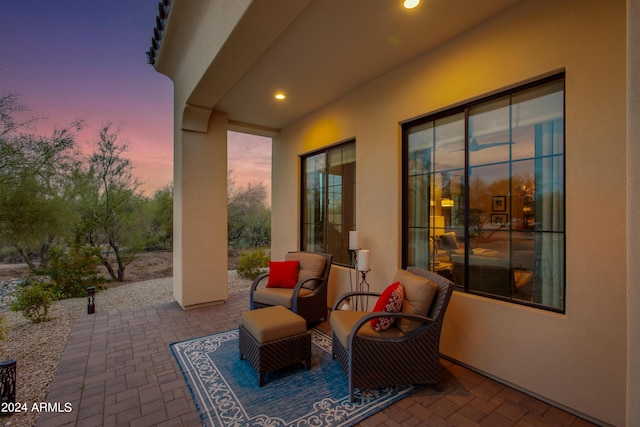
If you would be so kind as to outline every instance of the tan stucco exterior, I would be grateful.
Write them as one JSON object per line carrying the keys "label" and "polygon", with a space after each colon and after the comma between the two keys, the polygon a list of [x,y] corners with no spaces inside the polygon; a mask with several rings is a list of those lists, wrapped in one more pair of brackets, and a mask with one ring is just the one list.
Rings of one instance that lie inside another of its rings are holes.
{"label": "tan stucco exterior", "polygon": [[[444,355],[531,394],[602,424],[640,426],[640,369],[637,362],[640,355],[640,277],[635,260],[640,259],[640,227],[634,219],[640,205],[636,184],[640,184],[640,89],[637,77],[640,36],[631,23],[640,20],[639,0],[566,0],[526,0],[427,52],[288,124],[273,132],[272,213],[272,252],[274,259],[299,247],[300,155],[328,145],[355,138],[357,162],[357,221],[362,246],[371,250],[369,282],[376,291],[386,287],[401,263],[401,124],[409,120],[559,71],[566,71],[566,313],[558,314],[457,292],[453,296],[442,333],[441,350]],[[169,57],[181,45],[172,38],[169,25],[164,62],[157,68],[174,79],[176,90],[176,236],[174,294],[184,307],[226,299],[226,213],[221,206],[226,200],[226,121],[235,117],[213,111],[216,105],[187,107],[189,98],[206,99],[206,91],[197,91],[198,71],[187,76]],[[337,266],[332,269],[330,300],[348,288],[349,270]],[[200,18],[179,22],[177,17],[172,25],[202,25]],[[191,50],[205,49],[192,40],[184,41]],[[207,64],[196,62],[195,69],[204,70]],[[189,112],[192,108],[207,120]],[[203,32],[216,30],[197,27]]]}
{"label": "tan stucco exterior", "polygon": [[[207,114],[206,132],[201,132],[181,129],[176,132],[174,146],[174,296],[181,306],[187,308],[218,303],[227,299],[227,207],[226,203],[227,153],[227,115],[216,112]],[[202,220],[194,221],[194,217]]]}

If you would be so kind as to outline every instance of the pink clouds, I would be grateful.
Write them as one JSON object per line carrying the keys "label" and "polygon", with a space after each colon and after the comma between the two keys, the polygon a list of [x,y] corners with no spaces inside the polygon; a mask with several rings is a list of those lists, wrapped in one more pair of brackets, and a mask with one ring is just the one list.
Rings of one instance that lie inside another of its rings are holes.
{"label": "pink clouds", "polygon": [[54,127],[63,127],[77,119],[83,119],[88,127],[78,134],[78,141],[84,153],[92,152],[100,129],[106,123],[112,123],[112,130],[119,130],[119,138],[129,143],[129,150],[124,154],[133,162],[135,175],[143,182],[142,189],[149,195],[173,180],[173,93],[171,81],[158,73],[146,63],[145,51],[148,50],[157,11],[157,0],[114,0],[110,2],[86,2],[74,1],[62,4],[32,0],[22,0],[18,2],[0,2],[0,38],[6,41],[0,53],[0,93],[17,93],[21,104],[29,108],[28,116],[45,118],[37,122],[36,132],[48,135]]}
{"label": "pink clouds", "polygon": [[228,170],[233,173],[231,176],[237,188],[244,188],[249,184],[263,183],[267,190],[267,201],[270,205],[271,185],[271,139],[269,138],[233,132],[228,132]]}
{"label": "pink clouds", "polygon": [[[125,154],[134,166],[134,174],[143,184],[141,189],[149,195],[173,181],[173,83],[147,64],[145,53],[149,48],[157,11],[158,0],[112,0],[108,2],[79,1],[59,2],[43,2],[39,0],[0,1],[0,37],[4,42],[0,51],[0,94],[17,93],[21,104],[29,108],[28,117],[44,117],[37,124],[38,133],[49,134],[54,127],[63,127],[77,119],[84,119],[88,127],[77,136],[84,153],[92,152],[101,127],[108,122],[112,123],[112,130],[119,130],[119,139],[128,142],[129,149]],[[229,165],[237,186],[244,187],[249,183],[263,182],[270,193],[271,148],[270,139],[234,133],[229,134]]]}

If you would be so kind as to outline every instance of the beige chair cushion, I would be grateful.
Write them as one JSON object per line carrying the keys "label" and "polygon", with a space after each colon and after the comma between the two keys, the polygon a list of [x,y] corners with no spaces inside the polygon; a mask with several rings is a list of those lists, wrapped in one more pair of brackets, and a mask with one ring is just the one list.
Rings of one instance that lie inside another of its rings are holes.
{"label": "beige chair cushion", "polygon": [[[348,348],[348,342],[351,329],[362,317],[370,312],[346,311],[336,310],[331,313],[330,320],[331,327],[336,336],[345,348]],[[380,339],[395,338],[405,335],[399,330],[393,326],[381,332],[375,332],[371,326],[370,322],[367,322],[359,331],[358,336]]]}
{"label": "beige chair cushion", "polygon": [[[437,284],[426,278],[415,275],[405,270],[398,270],[394,277],[393,282],[402,282],[404,289],[404,298],[402,312],[414,315],[427,316],[432,303],[438,288]],[[396,323],[397,328],[403,332],[408,333],[418,328],[421,324],[421,322],[404,319],[399,319]]]}
{"label": "beige chair cushion", "polygon": [[[292,306],[292,301],[293,289],[285,288],[264,288],[262,289],[257,289],[253,294],[253,300],[255,302],[267,305],[278,305],[286,307],[290,309]],[[304,297],[312,294],[312,291],[308,289],[302,288],[299,294],[300,297]]]}
{"label": "beige chair cushion", "polygon": [[[298,281],[315,277],[322,277],[323,272],[326,264],[326,259],[324,256],[312,253],[295,252],[285,254],[285,260],[290,261],[295,260],[299,261]],[[306,288],[314,290],[318,285],[318,281],[311,281],[302,286]]]}
{"label": "beige chair cushion", "polygon": [[305,319],[282,306],[274,306],[248,311],[241,313],[241,324],[259,343],[263,343],[285,338],[307,332]]}

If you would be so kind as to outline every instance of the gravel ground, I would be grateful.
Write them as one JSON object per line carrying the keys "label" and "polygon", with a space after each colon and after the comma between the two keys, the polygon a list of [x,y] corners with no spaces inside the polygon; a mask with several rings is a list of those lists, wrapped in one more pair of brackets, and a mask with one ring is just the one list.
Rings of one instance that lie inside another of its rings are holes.
{"label": "gravel ground", "polygon": [[[57,301],[50,312],[51,321],[35,324],[31,323],[19,313],[8,311],[1,313],[5,319],[5,340],[0,343],[0,360],[14,357],[17,361],[18,371],[16,397],[21,402],[26,402],[29,407],[35,402],[44,402],[75,318],[86,313],[86,297]],[[122,309],[174,301],[172,294],[172,278],[165,278],[127,284],[100,291],[96,296],[96,311],[105,312],[117,311]],[[5,419],[0,418],[0,426],[36,426],[38,412],[28,412],[23,414],[17,414]],[[229,287],[230,291],[247,288],[252,284],[250,280],[239,277],[232,269],[229,273]]]}

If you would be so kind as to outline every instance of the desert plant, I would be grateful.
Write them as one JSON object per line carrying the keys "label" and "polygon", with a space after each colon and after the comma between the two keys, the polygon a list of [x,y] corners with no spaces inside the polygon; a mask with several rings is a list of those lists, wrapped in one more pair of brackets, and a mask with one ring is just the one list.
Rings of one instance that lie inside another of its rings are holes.
{"label": "desert plant", "polygon": [[67,251],[56,248],[51,250],[49,263],[47,267],[40,272],[50,277],[52,282],[52,291],[56,299],[61,298],[67,298],[82,297],[86,295],[86,287],[93,287],[100,288],[105,280],[99,273],[97,268],[101,261],[98,248],[85,246],[81,247],[75,244]]}
{"label": "desert plant", "polygon": [[17,296],[12,302],[10,306],[12,311],[19,311],[28,319],[35,323],[37,323],[49,320],[48,314],[53,300],[53,293],[51,289],[52,285],[50,279],[46,277],[28,277],[23,283]]}
{"label": "desert plant", "polygon": [[136,255],[144,249],[144,215],[142,211],[142,196],[137,192],[140,182],[132,175],[133,167],[130,160],[123,156],[129,144],[119,142],[119,131],[112,131],[110,122],[100,130],[96,149],[89,159],[89,168],[77,174],[76,183],[80,198],[79,209],[81,221],[76,231],[77,238],[81,238],[87,244],[99,249],[98,255],[112,280],[123,281],[126,267],[135,260]]}
{"label": "desert plant", "polygon": [[144,198],[142,201],[142,210],[144,218],[144,246],[145,250],[171,250],[173,246],[173,185],[169,184],[154,193],[151,198]]}
{"label": "desert plant", "polygon": [[252,279],[265,272],[269,262],[270,258],[265,248],[255,248],[240,252],[240,258],[239,256],[237,271],[240,276]]}
{"label": "desert plant", "polygon": [[263,183],[254,184],[250,184],[245,188],[237,189],[233,187],[233,183],[231,180],[228,190],[228,242],[229,246],[240,250],[270,245],[271,239],[271,212],[266,202],[267,191]]}

